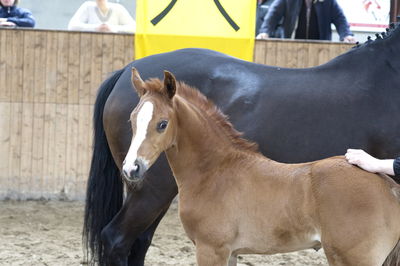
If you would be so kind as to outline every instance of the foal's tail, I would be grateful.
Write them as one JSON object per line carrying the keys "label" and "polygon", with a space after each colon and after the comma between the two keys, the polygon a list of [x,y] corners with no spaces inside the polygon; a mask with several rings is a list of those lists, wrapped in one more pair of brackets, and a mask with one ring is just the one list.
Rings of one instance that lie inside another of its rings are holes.
{"label": "foal's tail", "polygon": [[[386,259],[383,265],[384,266],[400,266],[400,238],[397,244]],[[394,194],[397,199],[397,200],[400,204],[400,185],[395,182],[394,180],[389,177],[385,176],[387,178],[386,180],[388,181],[393,194]]]}
{"label": "foal's tail", "polygon": [[113,89],[115,84],[125,69],[122,69],[113,73],[99,88],[94,107],[93,126],[94,130],[93,151],[86,194],[86,201],[84,217],[83,236],[83,244],[89,265],[98,262],[100,266],[104,264],[104,253],[103,246],[101,242],[101,231],[111,220],[120,209],[123,201],[123,185],[119,175],[119,171],[113,159],[107,142],[103,125],[103,112],[106,101]]}

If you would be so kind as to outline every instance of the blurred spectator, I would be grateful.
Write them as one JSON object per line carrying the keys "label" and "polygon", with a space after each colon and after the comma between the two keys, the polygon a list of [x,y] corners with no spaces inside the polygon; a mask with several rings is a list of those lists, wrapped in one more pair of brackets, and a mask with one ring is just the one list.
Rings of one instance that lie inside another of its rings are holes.
{"label": "blurred spectator", "polygon": [[133,33],[136,29],[136,23],[125,8],[121,5],[116,3],[110,3],[106,0],[97,0],[95,1],[85,1],[80,7],[71,19],[68,26],[68,30],[96,31],[103,32],[128,32]]}
{"label": "blurred spectator", "polygon": [[18,0],[0,0],[0,27],[34,27],[35,23],[35,20],[30,11],[26,9],[17,7]]}
{"label": "blurred spectator", "polygon": [[[263,23],[266,16],[270,7],[274,0],[258,0],[257,4],[256,17],[256,37],[260,32],[260,28]],[[270,37],[281,38],[283,37],[283,29],[279,23],[276,29],[273,34],[270,35]]]}
{"label": "blurred spectator", "polygon": [[349,28],[348,22],[336,0],[275,0],[271,6],[261,27],[257,38],[262,39],[268,38],[273,32],[279,22],[283,17],[283,34],[284,38],[306,39],[331,40],[332,36],[331,23],[334,24],[339,34],[341,41],[350,42],[356,42]]}

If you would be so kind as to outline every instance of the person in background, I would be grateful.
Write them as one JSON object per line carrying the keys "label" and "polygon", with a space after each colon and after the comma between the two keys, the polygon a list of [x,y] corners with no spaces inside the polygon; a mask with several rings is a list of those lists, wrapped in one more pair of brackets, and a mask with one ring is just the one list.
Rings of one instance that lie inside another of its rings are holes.
{"label": "person in background", "polygon": [[393,159],[378,159],[370,155],[364,151],[359,149],[348,149],[345,155],[346,158],[349,163],[356,165],[365,170],[370,172],[377,173],[381,173],[389,175],[394,176],[399,179],[400,175],[400,157]]}
{"label": "person in background", "polygon": [[110,32],[125,32],[134,33],[136,29],[136,24],[133,18],[129,14],[127,10],[122,5],[115,3],[110,3],[106,0],[97,0],[95,1],[85,1],[76,12],[69,22],[68,27],[69,30],[87,31]]}
{"label": "person in background", "polygon": [[[256,17],[256,37],[260,32],[261,25],[262,25],[270,7],[274,0],[258,0],[257,4]],[[282,25],[278,25],[276,29],[269,37],[281,38],[283,34],[283,30],[281,26]]]}
{"label": "person in background", "polygon": [[33,28],[35,25],[35,20],[30,11],[26,9],[17,7],[18,0],[0,0],[0,27],[29,27]]}
{"label": "person in background", "polygon": [[343,12],[336,0],[275,0],[271,6],[262,25],[261,24],[260,32],[257,37],[259,39],[267,39],[279,23],[283,18],[283,30],[284,38],[306,39],[323,40],[332,40],[331,22],[334,24],[339,34],[341,41],[354,43],[355,41]]}

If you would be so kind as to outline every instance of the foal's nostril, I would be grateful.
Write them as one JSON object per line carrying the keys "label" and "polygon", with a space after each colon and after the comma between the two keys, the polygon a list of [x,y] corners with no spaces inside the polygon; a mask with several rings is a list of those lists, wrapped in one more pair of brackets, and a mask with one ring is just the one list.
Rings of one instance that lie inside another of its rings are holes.
{"label": "foal's nostril", "polygon": [[131,170],[129,176],[130,179],[133,179],[135,175],[135,171],[133,170]]}
{"label": "foal's nostril", "polygon": [[134,168],[135,173],[139,173],[140,169],[140,168],[139,164],[135,164],[135,170]]}

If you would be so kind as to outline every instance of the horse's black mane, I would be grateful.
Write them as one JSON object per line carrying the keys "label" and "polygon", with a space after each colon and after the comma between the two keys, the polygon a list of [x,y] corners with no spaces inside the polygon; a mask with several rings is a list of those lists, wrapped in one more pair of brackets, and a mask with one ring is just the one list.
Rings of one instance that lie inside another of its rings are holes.
{"label": "horse's black mane", "polygon": [[366,46],[372,43],[380,42],[380,41],[388,38],[392,36],[395,31],[400,31],[400,23],[395,23],[391,22],[388,29],[387,27],[385,32],[377,33],[375,35],[375,40],[373,40],[371,36],[368,36],[367,41],[361,44],[358,42],[355,44],[357,45],[352,48],[358,48]]}

